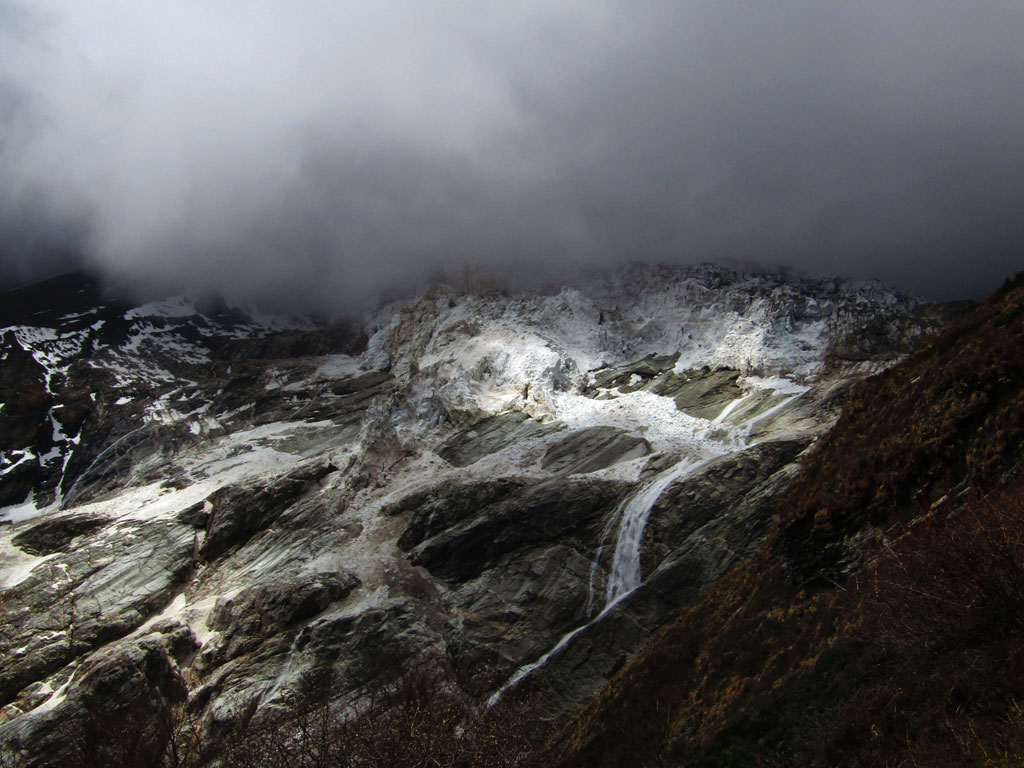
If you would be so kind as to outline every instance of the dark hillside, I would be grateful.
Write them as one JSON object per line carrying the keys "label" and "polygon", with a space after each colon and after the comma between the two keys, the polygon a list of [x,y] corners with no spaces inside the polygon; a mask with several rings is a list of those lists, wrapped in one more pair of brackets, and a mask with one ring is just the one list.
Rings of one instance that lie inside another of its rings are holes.
{"label": "dark hillside", "polygon": [[801,477],[780,507],[780,528],[759,553],[737,566],[700,601],[665,629],[549,742],[546,764],[572,766],[1024,765],[1024,537],[1024,483],[1015,478],[1024,431],[1024,279],[1018,278],[963,315],[944,336],[889,371],[857,385],[837,425],[805,458]]}
{"label": "dark hillside", "polygon": [[901,514],[922,509],[950,491],[958,492],[971,485],[988,486],[998,482],[1019,463],[1024,435],[1024,276],[1017,276],[987,300],[967,310],[945,334],[901,364],[855,385],[836,427],[822,437],[804,463],[802,473],[782,510],[782,543],[796,580],[839,579],[851,568],[855,550],[845,543],[864,529],[865,524],[883,525]]}

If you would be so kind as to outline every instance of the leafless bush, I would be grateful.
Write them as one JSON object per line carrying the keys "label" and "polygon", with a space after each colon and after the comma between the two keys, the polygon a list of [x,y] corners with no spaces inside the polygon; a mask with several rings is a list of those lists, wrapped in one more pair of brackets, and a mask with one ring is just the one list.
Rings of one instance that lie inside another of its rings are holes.
{"label": "leafless bush", "polygon": [[369,674],[361,693],[357,710],[336,695],[340,689],[327,673],[307,679],[287,709],[277,712],[257,712],[228,737],[213,737],[183,703],[170,706],[158,700],[141,699],[129,705],[66,720],[29,751],[16,744],[0,745],[0,768],[50,765],[71,768],[191,768],[211,764],[224,768],[400,768],[526,768],[541,737],[528,703],[504,702],[490,710],[480,709],[454,682],[449,669],[433,660],[408,667],[400,660],[384,660]]}
{"label": "leafless bush", "polygon": [[224,753],[224,768],[258,765],[268,768],[470,768],[477,766],[508,768],[527,765],[538,738],[526,705],[510,703],[486,712],[477,711],[454,685],[441,666],[422,664],[398,673],[382,672],[374,677],[367,688],[366,703],[356,712],[330,701],[331,684],[323,678],[307,683],[296,706],[276,717],[256,720],[233,738]]}
{"label": "leafless bush", "polygon": [[68,722],[62,726],[55,742],[62,745],[64,756],[61,764],[73,768],[191,768],[198,764],[202,742],[198,721],[181,704],[170,707],[139,702],[116,712],[94,712],[83,722]]}
{"label": "leafless bush", "polygon": [[17,741],[10,741],[5,743],[0,743],[0,768],[22,768],[26,765],[28,753]]}
{"label": "leafless bush", "polygon": [[974,766],[978,768],[1024,768],[1024,710],[1016,702],[1002,721],[994,723],[975,718],[947,719],[936,738],[931,743],[911,746],[907,759],[904,763],[912,768],[930,768],[934,766]]}
{"label": "leafless bush", "polygon": [[989,495],[976,497],[951,509],[935,511],[925,515],[887,549],[862,581],[875,605],[869,633],[873,642],[904,648],[926,648],[938,642],[961,644],[984,643],[1024,632],[1024,487],[1015,485]]}

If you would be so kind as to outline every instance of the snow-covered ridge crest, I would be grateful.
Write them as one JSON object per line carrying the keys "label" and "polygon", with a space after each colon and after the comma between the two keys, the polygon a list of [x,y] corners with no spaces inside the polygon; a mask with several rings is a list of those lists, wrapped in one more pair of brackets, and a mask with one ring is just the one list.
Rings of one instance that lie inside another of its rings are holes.
{"label": "snow-covered ridge crest", "polygon": [[[699,369],[733,369],[743,374],[745,391],[765,390],[755,382],[762,378],[774,392],[812,384],[837,360],[871,359],[871,365],[910,349],[915,336],[931,327],[917,300],[877,284],[743,271],[707,265],[687,268],[632,265],[552,291],[497,291],[476,295],[441,286],[378,311],[365,322],[368,344],[358,357],[317,363],[317,372],[303,377],[271,365],[262,371],[260,389],[295,401],[289,410],[300,414],[340,376],[381,370],[402,380],[402,396],[393,403],[395,422],[412,435],[443,435],[486,416],[515,410],[545,422],[560,420],[572,428],[647,418],[655,434],[697,433],[670,402],[663,408],[656,394],[632,397],[608,408],[582,396],[598,372],[652,355],[674,356],[673,372],[681,377]],[[43,376],[41,398],[50,398],[48,438],[34,452],[62,470],[51,481],[58,502],[75,481],[74,474],[93,467],[96,460],[68,463],[80,436],[77,423],[65,428],[67,396],[91,398],[96,414],[124,412],[123,424],[103,438],[110,447],[129,434],[150,435],[154,427],[180,425],[199,438],[245,417],[247,400],[217,401],[232,368],[213,351],[286,332],[318,333],[319,324],[308,318],[271,317],[208,300],[176,297],[115,311],[103,305],[79,307],[42,326],[20,325],[3,329],[38,364]],[[28,445],[11,445],[0,472],[24,471]],[[79,367],[73,395],[64,390],[72,363]]]}
{"label": "snow-covered ridge crest", "polygon": [[367,368],[388,367],[396,373],[414,371],[435,381],[435,387],[456,409],[475,408],[491,413],[515,406],[537,415],[554,415],[553,398],[560,392],[577,390],[590,372],[652,355],[677,354],[676,373],[703,368],[734,368],[746,375],[778,378],[801,383],[814,382],[833,361],[832,353],[881,335],[893,349],[905,348],[930,325],[919,316],[920,300],[874,283],[850,283],[835,279],[813,279],[782,273],[749,273],[708,265],[691,268],[631,266],[553,293],[495,293],[475,296],[441,288],[383,309],[369,321],[370,342],[363,364]]}
{"label": "snow-covered ridge crest", "polygon": [[[95,281],[83,274],[70,274],[5,293],[0,330],[0,356],[6,368],[0,400],[0,474],[6,487],[0,487],[0,519],[16,519],[69,503],[65,495],[76,483],[76,475],[95,466],[96,460],[135,435],[154,437],[154,426],[182,423],[198,436],[217,423],[203,380],[213,377],[225,366],[214,358],[232,354],[231,347],[285,332],[313,332],[323,324],[308,317],[266,315],[254,309],[232,307],[216,297],[194,298],[179,296],[136,306],[102,296]],[[89,445],[80,447],[85,427]],[[98,451],[98,456],[85,457],[86,450]]]}

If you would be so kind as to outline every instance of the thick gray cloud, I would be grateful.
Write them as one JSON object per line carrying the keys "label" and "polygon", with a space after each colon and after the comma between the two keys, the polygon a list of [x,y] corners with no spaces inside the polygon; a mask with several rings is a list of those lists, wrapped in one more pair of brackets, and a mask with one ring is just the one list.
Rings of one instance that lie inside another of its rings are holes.
{"label": "thick gray cloud", "polygon": [[693,0],[689,2],[382,0],[372,3],[177,0],[171,4],[54,0],[0,0],[0,281],[65,267],[71,251],[119,281],[215,289],[253,297],[281,297],[333,310],[464,265],[523,276],[634,259],[675,262],[733,258],[788,264],[808,271],[879,278],[934,297],[979,295],[1024,265],[1024,141],[1024,6],[1016,0],[901,0],[824,3],[819,0]]}

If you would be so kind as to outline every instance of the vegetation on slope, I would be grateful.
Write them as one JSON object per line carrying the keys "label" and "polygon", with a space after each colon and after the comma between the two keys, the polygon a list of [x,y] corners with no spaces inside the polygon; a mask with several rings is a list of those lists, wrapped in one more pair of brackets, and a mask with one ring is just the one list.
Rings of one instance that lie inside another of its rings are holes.
{"label": "vegetation on slope", "polygon": [[616,675],[588,708],[577,714],[547,745],[548,765],[599,766],[1024,765],[1024,491],[1024,482],[1015,479],[1024,433],[1024,279],[1019,277],[963,316],[948,333],[892,370],[856,386],[836,427],[806,456],[800,481],[780,506],[780,528],[756,556],[740,564]]}
{"label": "vegetation on slope", "polygon": [[965,312],[946,333],[899,365],[855,385],[837,425],[817,442],[788,501],[780,506],[783,543],[796,579],[841,578],[850,567],[851,550],[842,542],[861,531],[866,524],[881,525],[925,507],[949,491],[996,483],[1019,462],[1024,438],[1024,275],[1006,283],[995,295]]}
{"label": "vegetation on slope", "polygon": [[423,658],[410,667],[408,660],[384,656],[366,686],[369,703],[357,711],[335,698],[338,686],[329,674],[308,678],[287,707],[249,714],[240,729],[234,731],[212,728],[184,701],[169,709],[138,705],[91,713],[88,721],[63,721],[49,738],[61,747],[40,757],[39,751],[14,743],[0,744],[0,768],[54,767],[59,768],[197,768],[213,765],[223,768],[469,768],[512,768],[527,765],[539,735],[527,704],[509,702],[481,713],[460,691],[451,669],[440,659]]}
{"label": "vegetation on slope", "polygon": [[[541,733],[528,706],[481,715],[440,677],[405,677],[384,681],[378,707],[355,717],[315,698],[277,720],[254,721],[239,739],[208,745],[186,716],[155,740],[146,759],[108,760],[119,736],[144,731],[125,727],[85,741],[80,766],[104,754],[104,765],[194,765],[219,748],[227,765],[409,766],[677,766],[696,767],[857,765],[862,766],[1024,766],[1024,481],[1014,478],[1024,443],[1024,278],[1018,278],[963,316],[947,334],[890,371],[856,386],[837,426],[806,456],[800,481],[780,504],[780,526],[760,551],[734,568],[613,677],[594,701],[560,728],[538,754],[534,748]],[[17,765],[21,755],[0,751],[0,766]]]}
{"label": "vegetation on slope", "polygon": [[547,763],[565,766],[669,766],[955,765],[1024,766],[1024,484],[1018,482],[992,494],[932,510],[889,543],[874,564],[840,589],[808,590],[791,586],[777,547],[770,546],[732,571],[698,604],[679,618],[613,679],[590,707],[577,715],[548,745]]}
{"label": "vegetation on slope", "polygon": [[[95,722],[92,730],[70,733],[64,766],[196,766],[217,751],[225,765],[407,768],[493,766],[684,766],[690,767],[859,765],[868,766],[1024,766],[1024,482],[1018,481],[996,492],[937,507],[893,536],[873,565],[841,589],[809,590],[792,586],[776,546],[770,545],[737,567],[615,676],[595,702],[572,720],[539,753],[534,749],[539,732],[527,703],[479,714],[459,698],[447,677],[431,667],[376,678],[374,704],[358,717],[335,707],[314,680],[291,711],[257,721],[225,740],[211,742],[183,708],[167,720]],[[18,767],[26,757],[0,750],[0,766]]]}

